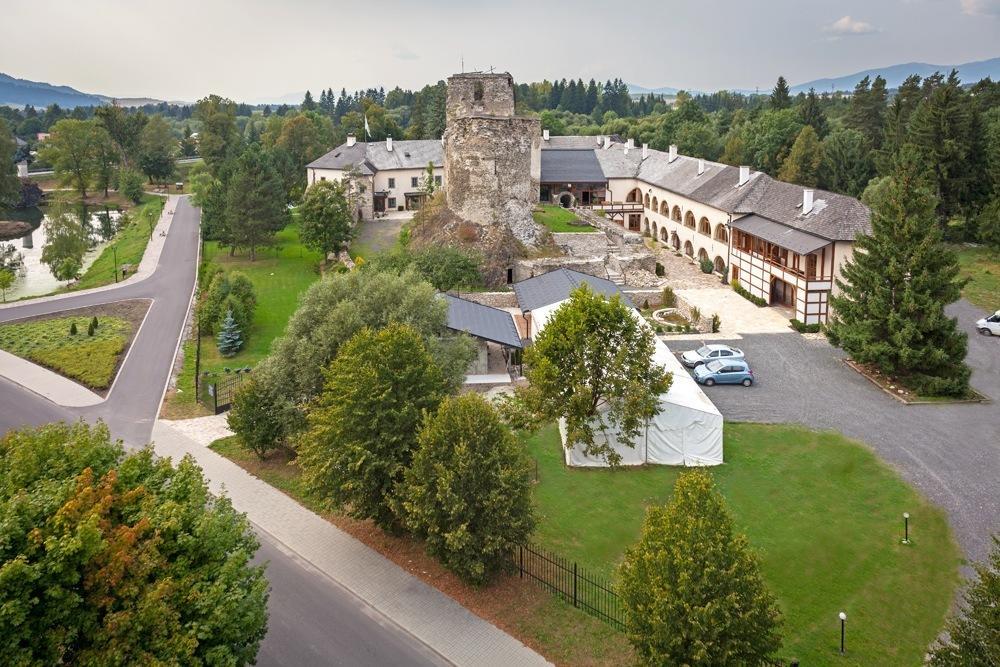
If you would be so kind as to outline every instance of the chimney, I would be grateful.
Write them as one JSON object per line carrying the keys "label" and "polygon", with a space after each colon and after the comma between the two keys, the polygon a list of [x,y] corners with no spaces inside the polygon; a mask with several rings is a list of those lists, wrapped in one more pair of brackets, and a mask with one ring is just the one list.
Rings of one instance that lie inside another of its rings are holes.
{"label": "chimney", "polygon": [[28,178],[28,164],[26,160],[21,160],[23,161],[17,163],[17,174],[18,178]]}
{"label": "chimney", "polygon": [[350,135],[347,135],[347,147],[351,147],[355,145],[356,143],[356,139],[355,135],[351,134],[348,134]]}
{"label": "chimney", "polygon": [[642,158],[645,159],[648,157],[649,151],[648,145],[649,144],[645,143],[642,146]]}
{"label": "chimney", "polygon": [[629,138],[627,141],[626,146],[628,149],[632,149],[635,145],[634,140],[633,138]]}
{"label": "chimney", "polygon": [[671,163],[676,160],[677,156],[677,146],[672,144],[668,148],[668,162]]}
{"label": "chimney", "polygon": [[388,152],[392,152],[393,148],[393,141],[391,136],[387,137],[385,142],[386,144],[386,149]]}
{"label": "chimney", "polygon": [[811,189],[803,189],[802,216],[808,215],[812,211],[814,204],[814,191]]}
{"label": "chimney", "polygon": [[739,166],[739,178],[738,187],[745,185],[749,181],[750,175],[750,166]]}
{"label": "chimney", "polygon": [[699,176],[703,174],[704,173],[706,168],[705,165],[705,160],[703,159],[699,159],[698,162],[698,169],[697,173]]}
{"label": "chimney", "polygon": [[543,132],[543,140],[545,141],[549,141],[550,139],[550,133],[549,129],[544,129]]}

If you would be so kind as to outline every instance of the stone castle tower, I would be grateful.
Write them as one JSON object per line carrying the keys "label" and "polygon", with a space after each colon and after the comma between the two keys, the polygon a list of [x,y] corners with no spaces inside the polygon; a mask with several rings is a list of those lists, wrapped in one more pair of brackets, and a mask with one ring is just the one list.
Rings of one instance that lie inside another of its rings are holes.
{"label": "stone castle tower", "polygon": [[510,73],[473,72],[453,75],[447,81],[446,126],[444,141],[444,180],[448,208],[463,219],[481,226],[506,225],[516,239],[529,246],[537,241],[538,229],[530,214],[539,197],[541,131],[539,119],[515,116],[514,83]]}

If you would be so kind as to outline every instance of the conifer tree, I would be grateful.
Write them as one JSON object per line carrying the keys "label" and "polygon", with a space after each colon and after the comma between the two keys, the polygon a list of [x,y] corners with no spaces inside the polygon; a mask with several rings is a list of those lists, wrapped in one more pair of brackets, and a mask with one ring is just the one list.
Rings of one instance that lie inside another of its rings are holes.
{"label": "conifer tree", "polygon": [[836,280],[842,294],[830,297],[834,313],[827,331],[830,341],[844,348],[858,363],[875,365],[883,372],[894,376],[918,393],[928,395],[963,395],[967,390],[970,371],[964,362],[967,344],[966,335],[957,329],[956,321],[945,314],[944,307],[959,298],[963,283],[955,254],[942,243],[941,230],[934,216],[936,200],[930,189],[919,157],[910,145],[900,152],[891,175],[874,181],[865,192],[863,200],[871,209],[872,233],[856,239],[854,256],[843,268],[843,280]]}
{"label": "conifer tree", "polygon": [[819,98],[816,93],[814,88],[811,88],[802,100],[799,110],[803,124],[812,126],[819,138],[822,139],[826,136],[829,130],[828,121],[826,115],[821,106]]}
{"label": "conifer tree", "polygon": [[783,76],[779,76],[770,97],[770,107],[777,110],[788,108],[791,106],[791,102],[789,88],[787,82]]}
{"label": "conifer tree", "polygon": [[874,82],[867,76],[855,86],[855,90],[851,98],[849,110],[845,122],[848,127],[860,131],[865,137],[872,149],[880,149],[883,136],[883,122],[885,114],[887,98],[886,81],[880,76],[876,76]]}
{"label": "conifer tree", "polygon": [[242,335],[239,327],[234,317],[230,308],[222,324],[221,330],[217,338],[217,344],[220,354],[225,357],[231,357],[235,355],[243,345]]}
{"label": "conifer tree", "polygon": [[708,472],[696,469],[682,473],[676,482],[670,502],[664,507],[653,506],[648,510],[640,541],[628,549],[619,571],[619,590],[624,603],[627,635],[647,665],[772,665],[774,653],[780,648],[780,614],[774,597],[767,589],[760,574],[757,558],[743,535],[734,535],[733,521]]}
{"label": "conifer tree", "polygon": [[787,158],[783,162],[778,174],[779,179],[785,181],[809,187],[814,187],[818,186],[820,168],[822,161],[822,148],[814,128],[810,125],[805,125],[798,135]]}

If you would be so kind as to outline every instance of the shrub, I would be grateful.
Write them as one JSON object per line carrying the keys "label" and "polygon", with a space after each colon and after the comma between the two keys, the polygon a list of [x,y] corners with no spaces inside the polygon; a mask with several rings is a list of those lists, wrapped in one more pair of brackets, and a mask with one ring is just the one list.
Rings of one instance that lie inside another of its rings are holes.
{"label": "shrub", "polygon": [[272,384],[258,380],[254,375],[237,390],[233,398],[232,407],[227,417],[228,425],[238,436],[243,445],[262,459],[278,449],[284,444],[284,429],[280,397],[273,395],[276,389]]}
{"label": "shrub", "polygon": [[668,286],[665,286],[662,291],[662,306],[666,308],[675,308],[677,301],[676,296],[672,288]]}
{"label": "shrub", "polygon": [[87,334],[87,335],[91,337],[94,335],[96,327],[94,321],[92,320],[88,323]]}
{"label": "shrub", "polygon": [[96,315],[92,317],[91,323],[95,330],[99,325],[99,324],[97,316]]}
{"label": "shrub", "polygon": [[701,318],[701,312],[699,308],[695,306],[691,306],[689,313],[689,317],[690,321],[693,326],[698,326],[700,322]]}
{"label": "shrub", "polygon": [[657,324],[655,327],[655,331],[658,335],[659,334],[663,333],[663,328],[661,325]]}
{"label": "shrub", "polygon": [[650,308],[649,302],[648,299],[644,299],[642,306],[643,311],[644,310],[649,310]]}
{"label": "shrub", "polygon": [[248,337],[256,304],[256,294],[252,283],[246,275],[240,272],[225,273],[221,271],[212,270],[212,278],[208,288],[202,295],[197,308],[198,323],[203,334],[213,334],[218,332],[228,310],[232,309],[234,317],[244,335],[244,339]]}
{"label": "shrub", "polygon": [[800,333],[818,333],[821,329],[821,324],[817,323],[811,324],[806,324],[796,319],[792,319],[790,323],[793,328]]}
{"label": "shrub", "polygon": [[406,471],[401,496],[406,526],[424,538],[430,553],[464,580],[476,585],[484,584],[513,566],[509,553],[516,547],[528,541],[535,524],[530,490],[529,461],[522,444],[502,421],[492,406],[480,394],[471,393],[455,398],[446,398],[433,416],[428,416],[417,439],[418,445],[410,468]]}
{"label": "shrub", "polygon": [[660,263],[656,261],[655,268],[655,275],[659,277],[665,276],[665,267]]}
{"label": "shrub", "polygon": [[741,296],[750,301],[759,307],[763,307],[768,305],[766,300],[751,294],[745,289],[741,285],[738,280],[734,280],[731,284],[734,291],[738,293]]}
{"label": "shrub", "polygon": [[69,333],[72,337],[78,334],[78,330],[76,322],[74,322],[76,321],[72,322],[70,326]]}
{"label": "shrub", "polygon": [[139,204],[142,200],[143,194],[143,178],[141,173],[132,169],[122,169],[119,175],[119,184],[118,188],[122,195],[124,196],[135,204]]}
{"label": "shrub", "polygon": [[703,259],[699,261],[699,265],[702,272],[706,274],[710,274],[714,272],[714,263],[709,259]]}
{"label": "shrub", "polygon": [[781,646],[781,617],[775,597],[767,590],[759,570],[759,563],[745,536],[734,532],[733,520],[720,493],[715,489],[710,472],[694,469],[680,474],[668,505],[649,507],[639,542],[627,549],[619,571],[618,586],[624,609],[627,636],[647,664],[677,665],[774,664],[773,655]]}
{"label": "shrub", "polygon": [[711,333],[719,333],[721,326],[721,317],[716,313],[711,316]]}

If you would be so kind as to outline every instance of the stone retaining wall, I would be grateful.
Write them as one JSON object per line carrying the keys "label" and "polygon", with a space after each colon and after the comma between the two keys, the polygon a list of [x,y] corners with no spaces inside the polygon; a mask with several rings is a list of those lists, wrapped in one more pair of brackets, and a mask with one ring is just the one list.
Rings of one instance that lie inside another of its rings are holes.
{"label": "stone retaining wall", "polygon": [[483,292],[462,292],[460,293],[452,291],[453,295],[465,300],[497,308],[514,308],[518,307],[516,295],[513,291]]}

